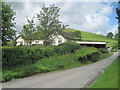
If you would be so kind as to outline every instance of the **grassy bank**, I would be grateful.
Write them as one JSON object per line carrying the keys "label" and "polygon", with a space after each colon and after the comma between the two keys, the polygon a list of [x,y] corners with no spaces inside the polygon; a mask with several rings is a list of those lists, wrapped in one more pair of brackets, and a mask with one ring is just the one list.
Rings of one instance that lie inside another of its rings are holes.
{"label": "grassy bank", "polygon": [[95,83],[91,86],[89,87],[92,88],[118,88],[118,61],[120,58],[119,56],[107,69],[104,74],[101,75]]}
{"label": "grassy bank", "polygon": [[[87,55],[93,53],[97,51],[97,49],[93,48],[83,48],[79,50],[78,50],[74,53],[64,55],[54,56],[49,58],[45,58],[37,61],[37,62],[33,64],[21,65],[13,67],[3,68],[2,81],[3,82],[9,81],[9,80],[17,78],[21,78],[33,75],[33,74],[42,73],[53,71],[67,69],[67,68],[71,68],[81,66],[92,63],[92,60],[88,60],[84,63],[81,63],[81,62],[77,60],[76,56],[78,55],[78,52],[84,54],[82,55]],[[110,53],[100,53],[100,57],[95,60],[99,60],[107,57],[113,54]]]}
{"label": "grassy bank", "polygon": [[[81,35],[82,39],[81,37],[82,41],[94,41],[107,42],[107,47],[110,47],[117,46],[117,40],[109,38],[105,36],[101,35],[88,32],[82,31],[81,30]],[[68,32],[73,32],[78,30],[75,29],[66,29],[63,31]],[[79,31],[80,31],[80,30],[79,29]]]}

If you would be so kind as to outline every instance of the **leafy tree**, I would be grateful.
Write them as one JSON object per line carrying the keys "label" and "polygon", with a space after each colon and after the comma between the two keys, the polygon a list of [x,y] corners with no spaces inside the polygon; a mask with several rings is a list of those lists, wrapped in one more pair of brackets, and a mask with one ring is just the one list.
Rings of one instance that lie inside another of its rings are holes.
{"label": "leafy tree", "polygon": [[73,33],[76,38],[81,38],[81,32],[79,31],[74,31],[74,33]]}
{"label": "leafy tree", "polygon": [[118,20],[118,47],[120,50],[120,6],[119,8],[120,4],[120,0],[118,3],[118,8],[116,8],[117,17],[116,17]]}
{"label": "leafy tree", "polygon": [[81,31],[76,31],[72,32],[69,32],[69,34],[70,34],[76,38],[80,38],[78,39],[82,38],[81,35]]}
{"label": "leafy tree", "polygon": [[35,27],[34,26],[34,16],[31,21],[30,19],[29,21],[28,17],[26,17],[27,19],[28,24],[23,25],[23,28],[21,32],[20,33],[22,37],[26,40],[27,44],[31,45],[32,42],[35,38],[36,40],[36,35],[35,35],[37,32]]}
{"label": "leafy tree", "polygon": [[115,33],[114,39],[118,40],[118,33]]}
{"label": "leafy tree", "polygon": [[3,1],[2,4],[2,10],[1,9],[0,12],[2,11],[2,19],[1,18],[2,22],[2,45],[7,45],[7,42],[16,38],[15,37],[16,32],[13,28],[15,27],[15,23],[13,22],[15,19],[14,15],[16,15],[16,13],[11,9],[11,5],[7,4],[6,5]]}
{"label": "leafy tree", "polygon": [[111,32],[110,32],[106,35],[108,36],[106,37],[113,38],[114,34]]}
{"label": "leafy tree", "polygon": [[45,4],[39,14],[37,14],[37,17],[39,21],[39,25],[37,27],[39,32],[39,29],[42,34],[41,38],[46,42],[43,44],[47,45],[50,44],[51,40],[53,40],[52,34],[53,35],[57,35],[56,31],[62,30],[68,25],[61,25],[61,21],[59,19],[59,15],[60,17],[59,12],[60,8],[57,7],[53,4],[53,5],[48,6],[50,7],[46,7]]}

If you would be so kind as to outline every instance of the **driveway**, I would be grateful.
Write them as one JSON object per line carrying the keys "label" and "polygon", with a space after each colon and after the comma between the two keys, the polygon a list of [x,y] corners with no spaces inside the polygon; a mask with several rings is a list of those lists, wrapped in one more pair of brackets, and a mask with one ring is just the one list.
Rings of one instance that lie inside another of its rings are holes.
{"label": "driveway", "polygon": [[107,58],[100,61],[96,62],[95,63],[80,67],[69,69],[68,69],[61,71],[57,71],[44,74],[40,74],[25,78],[13,80],[6,83],[3,83],[2,86],[4,88],[82,88],[86,86],[88,83],[98,75],[99,71],[101,71],[108,67],[118,55],[118,53],[115,53],[115,54]]}

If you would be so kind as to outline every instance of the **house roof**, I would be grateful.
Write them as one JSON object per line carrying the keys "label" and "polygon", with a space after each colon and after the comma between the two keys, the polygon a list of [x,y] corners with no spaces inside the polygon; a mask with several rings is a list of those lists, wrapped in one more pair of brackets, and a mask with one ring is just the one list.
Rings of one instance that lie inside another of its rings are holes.
{"label": "house roof", "polygon": [[68,39],[75,40],[75,38],[71,35],[68,33],[61,31],[56,31],[65,38]]}
{"label": "house roof", "polygon": [[[16,40],[20,37],[21,37],[25,40],[29,40],[24,37],[20,35],[16,38]],[[42,40],[40,39],[32,39],[35,40]]]}
{"label": "house roof", "polygon": [[[71,35],[68,33],[61,31],[56,31],[65,38],[67,39],[74,40],[78,40],[76,39]],[[28,39],[26,39],[20,35],[15,39],[19,39],[17,38],[21,37],[26,40]],[[34,40],[36,40],[35,38]]]}
{"label": "house roof", "polygon": [[77,42],[75,43],[82,44],[106,44],[106,42]]}
{"label": "house roof", "polygon": [[20,37],[22,37],[20,34],[16,39],[16,40]]}

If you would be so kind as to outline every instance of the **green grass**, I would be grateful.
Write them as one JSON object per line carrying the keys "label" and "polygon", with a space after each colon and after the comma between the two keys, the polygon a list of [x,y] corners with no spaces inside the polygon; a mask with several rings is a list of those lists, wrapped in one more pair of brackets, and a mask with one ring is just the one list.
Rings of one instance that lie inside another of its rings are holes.
{"label": "green grass", "polygon": [[[92,88],[118,88],[118,61],[120,58],[120,57],[116,59],[107,69],[104,74],[102,74],[92,86],[89,87]],[[120,62],[119,61],[119,63],[120,63]]]}
{"label": "green grass", "polygon": [[[81,66],[92,63],[93,62],[88,61],[85,63],[81,63],[76,60],[76,55],[79,53],[77,52],[86,53],[85,51],[89,50],[91,52],[95,50],[96,52],[96,49],[90,48],[92,49],[88,48],[83,48],[80,50],[76,51],[76,53],[66,54],[67,55],[54,56],[50,58],[47,58],[39,60],[34,64],[22,65],[13,67],[3,68],[2,79],[3,82],[5,82],[15,78],[21,78],[33,75],[34,74],[40,73],[44,73],[52,71],[61,70],[65,69],[70,68]],[[109,53],[103,54],[101,52],[100,57],[100,58],[97,59],[99,60],[107,57],[113,54]]]}
{"label": "green grass", "polygon": [[[105,36],[91,33],[89,32],[81,31],[82,40],[85,41],[96,41],[107,42],[107,47],[116,46],[117,44],[117,40],[111,39]],[[63,31],[68,32],[73,32],[77,30],[73,29],[66,29]]]}

